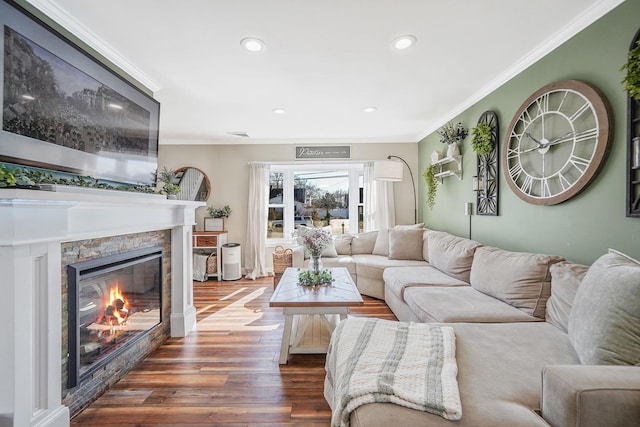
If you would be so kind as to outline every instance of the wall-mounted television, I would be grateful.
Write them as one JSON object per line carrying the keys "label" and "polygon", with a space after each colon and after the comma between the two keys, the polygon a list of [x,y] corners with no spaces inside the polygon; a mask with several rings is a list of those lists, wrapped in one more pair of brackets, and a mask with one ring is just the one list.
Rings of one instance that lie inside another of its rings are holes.
{"label": "wall-mounted television", "polygon": [[0,75],[2,99],[2,127],[0,131],[0,161],[66,172],[105,180],[154,186],[157,169],[159,114],[160,107],[157,101],[119,76],[65,38],[16,5],[2,0],[0,4],[0,19],[2,43],[0,49],[3,65]]}

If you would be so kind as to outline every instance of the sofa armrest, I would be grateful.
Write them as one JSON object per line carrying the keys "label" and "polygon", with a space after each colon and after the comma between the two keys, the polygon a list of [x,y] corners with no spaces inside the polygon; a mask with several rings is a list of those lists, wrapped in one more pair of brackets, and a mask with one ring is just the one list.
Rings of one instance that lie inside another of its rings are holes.
{"label": "sofa armrest", "polygon": [[597,366],[571,365],[569,366],[547,366],[542,369],[542,395],[541,410],[543,418],[553,427],[576,426],[574,427],[627,426],[636,425],[640,417],[640,367],[601,365]]}

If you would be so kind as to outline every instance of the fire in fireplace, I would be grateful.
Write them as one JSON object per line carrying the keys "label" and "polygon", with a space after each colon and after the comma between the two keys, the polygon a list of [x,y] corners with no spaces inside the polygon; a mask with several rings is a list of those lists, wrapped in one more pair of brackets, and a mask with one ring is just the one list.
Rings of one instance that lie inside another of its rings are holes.
{"label": "fire in fireplace", "polygon": [[161,323],[162,247],[152,247],[68,265],[69,305],[68,311],[69,327],[69,388],[74,387],[110,361],[135,342]]}

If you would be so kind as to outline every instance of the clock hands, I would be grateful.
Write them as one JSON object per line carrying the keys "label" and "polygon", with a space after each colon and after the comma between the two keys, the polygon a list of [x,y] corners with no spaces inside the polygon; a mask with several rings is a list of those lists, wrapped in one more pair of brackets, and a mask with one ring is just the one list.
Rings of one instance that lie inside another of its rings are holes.
{"label": "clock hands", "polygon": [[532,136],[528,133],[525,133],[526,136],[535,142],[538,145],[535,147],[520,151],[518,153],[525,153],[538,150],[543,150],[554,145],[569,141],[573,139],[582,137],[593,133],[593,130],[588,130],[580,132],[573,131],[569,132],[559,137],[549,141],[539,141]]}

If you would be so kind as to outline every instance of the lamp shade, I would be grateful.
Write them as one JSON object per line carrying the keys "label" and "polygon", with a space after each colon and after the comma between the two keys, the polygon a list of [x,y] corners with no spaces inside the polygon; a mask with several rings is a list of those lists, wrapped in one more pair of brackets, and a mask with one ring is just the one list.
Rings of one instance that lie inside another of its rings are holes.
{"label": "lamp shade", "polygon": [[374,180],[381,181],[403,181],[403,162],[393,161],[388,160],[386,161],[376,161],[374,164]]}

